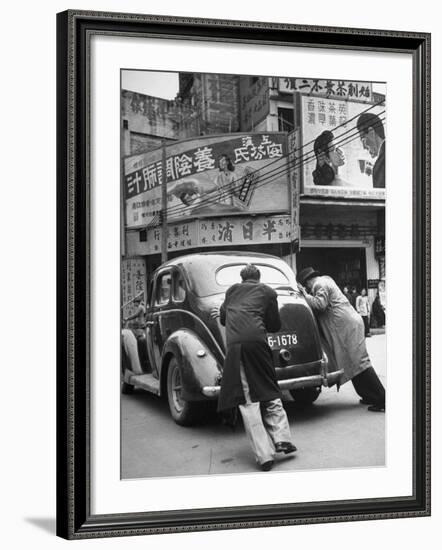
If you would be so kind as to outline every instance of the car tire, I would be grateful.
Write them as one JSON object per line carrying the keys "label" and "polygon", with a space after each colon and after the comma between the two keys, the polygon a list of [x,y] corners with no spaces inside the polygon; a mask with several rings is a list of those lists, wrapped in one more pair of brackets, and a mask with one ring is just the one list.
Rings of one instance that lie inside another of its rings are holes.
{"label": "car tire", "polygon": [[173,419],[177,424],[184,426],[189,426],[194,424],[199,419],[202,407],[202,403],[185,401],[181,396],[181,386],[182,384],[181,371],[178,360],[173,356],[168,365],[167,378],[167,394],[170,412]]}
{"label": "car tire", "polygon": [[121,392],[125,395],[130,394],[132,394],[134,390],[134,386],[125,382],[122,382]]}
{"label": "car tire", "polygon": [[306,388],[298,388],[289,391],[294,401],[297,408],[302,409],[306,408],[312,405],[320,395],[321,391],[321,387],[310,387]]}

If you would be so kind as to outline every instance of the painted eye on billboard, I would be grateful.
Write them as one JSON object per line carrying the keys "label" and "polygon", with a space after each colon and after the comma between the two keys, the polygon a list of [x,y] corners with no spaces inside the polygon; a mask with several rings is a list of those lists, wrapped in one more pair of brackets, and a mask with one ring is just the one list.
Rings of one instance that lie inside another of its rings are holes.
{"label": "painted eye on billboard", "polygon": [[385,139],[386,111],[385,104],[374,105],[351,101],[302,96],[301,101],[302,140],[303,150],[303,193],[307,195],[315,195],[377,199],[385,199]]}
{"label": "painted eye on billboard", "polygon": [[[249,214],[287,212],[289,207],[287,156],[287,137],[284,132],[268,133],[229,134],[186,140],[167,145],[166,175],[167,179],[167,215],[169,220],[238,213]],[[163,182],[162,165],[162,148],[150,152],[126,158],[124,164],[124,190],[126,202],[126,227],[139,227],[157,224],[162,207],[161,187]]]}

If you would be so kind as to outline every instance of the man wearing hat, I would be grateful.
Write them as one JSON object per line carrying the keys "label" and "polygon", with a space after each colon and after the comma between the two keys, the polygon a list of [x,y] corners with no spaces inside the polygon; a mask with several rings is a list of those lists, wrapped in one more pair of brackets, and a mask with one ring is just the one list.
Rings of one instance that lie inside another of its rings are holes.
{"label": "man wearing hat", "polygon": [[320,273],[311,267],[307,267],[298,274],[300,289],[312,309],[315,313],[322,333],[323,346],[331,362],[343,369],[344,373],[340,381],[341,384],[351,380],[356,391],[361,398],[361,403],[369,405],[368,410],[374,412],[385,412],[385,390],[372,366],[365,344],[364,327],[362,319],[357,313],[331,277],[327,276],[320,276]]}
{"label": "man wearing hat", "polygon": [[[249,263],[240,272],[242,282],[233,285],[227,290],[224,302],[219,309],[220,323],[226,326],[226,344],[227,350],[218,405],[219,412],[228,411],[239,406],[245,429],[251,443],[257,463],[264,472],[273,468],[275,453],[281,452],[287,454],[296,451],[296,447],[291,443],[290,429],[286,413],[283,407],[271,351],[267,342],[267,332],[277,332],[281,325],[276,292],[268,286],[260,282],[260,270],[255,266]],[[212,317],[218,316],[218,309],[214,308]]]}

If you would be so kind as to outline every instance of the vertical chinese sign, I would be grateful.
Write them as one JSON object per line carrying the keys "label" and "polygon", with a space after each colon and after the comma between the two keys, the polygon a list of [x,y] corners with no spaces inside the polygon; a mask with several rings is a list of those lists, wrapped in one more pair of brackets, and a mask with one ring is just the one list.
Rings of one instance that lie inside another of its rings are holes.
{"label": "vertical chinese sign", "polygon": [[144,302],[146,298],[146,268],[144,259],[140,258],[135,258],[133,259],[127,259],[122,261],[121,268],[122,296],[121,294],[122,306],[122,316],[126,317],[134,313],[135,309],[133,301],[135,297],[142,295]]}
{"label": "vertical chinese sign", "polygon": [[290,206],[290,231],[291,253],[294,254],[300,249],[300,232],[299,228],[300,222],[300,172],[301,168],[299,165],[301,161],[300,146],[300,129],[296,129],[288,134],[288,149],[289,171]]}

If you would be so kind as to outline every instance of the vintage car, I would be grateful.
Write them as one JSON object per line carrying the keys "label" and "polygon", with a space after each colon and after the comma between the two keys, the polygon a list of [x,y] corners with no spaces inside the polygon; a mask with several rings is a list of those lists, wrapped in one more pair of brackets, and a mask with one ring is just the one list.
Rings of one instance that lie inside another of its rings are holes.
{"label": "vintage car", "polygon": [[[277,291],[282,326],[280,332],[268,334],[268,343],[272,351],[278,382],[281,390],[288,390],[299,407],[309,405],[318,397],[322,386],[330,386],[339,381],[341,371],[328,372],[328,360],[322,349],[314,315],[297,287],[295,275],[285,261],[270,255],[228,251],[186,255],[166,262],[153,273],[148,291],[145,337],[138,338],[129,330],[123,330],[123,381],[122,392],[129,393],[135,387],[160,395],[167,395],[171,414],[178,424],[189,425],[203,415],[208,403],[216,400],[220,390],[225,352],[225,329],[216,318],[211,318],[211,310],[223,302],[226,290],[234,283],[240,282],[240,271],[248,263],[256,264],[261,273],[261,281]],[[147,356],[145,362],[139,359]]]}

